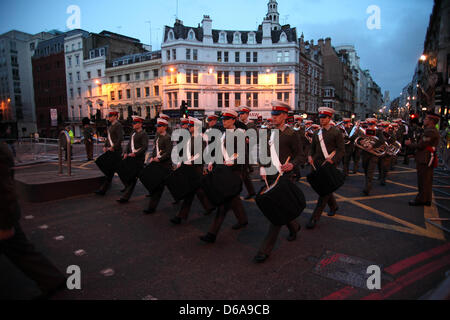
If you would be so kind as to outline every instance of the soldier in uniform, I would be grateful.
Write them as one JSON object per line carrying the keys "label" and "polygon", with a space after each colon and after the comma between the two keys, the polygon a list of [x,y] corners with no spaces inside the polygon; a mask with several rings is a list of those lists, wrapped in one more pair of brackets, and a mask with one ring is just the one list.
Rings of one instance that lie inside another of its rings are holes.
{"label": "soldier in uniform", "polygon": [[[250,178],[250,172],[251,168],[250,163],[250,154],[249,141],[250,140],[246,139],[246,146],[245,163],[242,167],[242,179],[245,186],[248,192],[248,196],[243,199],[245,200],[249,200],[257,195],[256,194],[253,184]],[[235,126],[246,131],[252,129],[256,131],[257,129],[256,124],[252,121],[249,120],[249,115],[251,111],[249,107],[245,106],[241,106],[239,109],[239,120],[235,122],[240,124]]]}
{"label": "soldier in uniform", "polygon": [[[334,109],[326,107],[321,107],[319,110],[319,115],[321,130],[315,133],[313,137],[310,153],[308,159],[309,163],[316,168],[321,167],[326,162],[337,166],[343,157],[345,152],[344,139],[342,132],[337,128],[331,125],[331,120],[335,112]],[[327,204],[330,209],[329,216],[334,216],[338,210],[337,201],[332,193],[319,198],[315,209],[307,225],[307,229],[314,229],[317,223],[318,223]],[[323,144],[320,142],[323,138]],[[326,151],[322,149],[326,147]]]}
{"label": "soldier in uniform", "polygon": [[[200,240],[209,243],[213,243],[216,241],[217,235],[225,219],[227,212],[232,209],[238,221],[233,227],[234,230],[242,229],[248,225],[248,219],[239,195],[237,195],[218,208],[215,218],[206,235],[200,237]],[[225,148],[228,134],[237,129],[236,128],[235,123],[239,114],[233,110],[223,112],[223,124],[226,131],[224,134],[222,142],[222,147]],[[232,169],[232,173],[241,177],[242,171],[242,166],[237,163],[237,159],[233,159],[232,155],[237,153],[237,140],[235,137],[235,150],[226,150],[227,155],[224,154],[224,164]],[[213,168],[213,164],[209,164],[207,169],[211,172]],[[237,156],[243,156],[242,154]]]}
{"label": "soldier in uniform", "polygon": [[[354,141],[350,141],[350,143],[345,144],[345,153],[343,163],[344,173],[345,177],[348,177],[349,173],[350,162],[352,158],[354,151],[355,146],[354,145]],[[349,136],[352,130],[352,122],[350,118],[345,118],[344,117],[343,122],[347,135]]]}
{"label": "soldier in uniform", "polygon": [[[363,166],[365,174],[365,186],[362,193],[366,196],[370,194],[372,187],[373,176],[379,160],[379,157],[369,152],[370,151],[362,150],[362,156]],[[371,146],[370,149],[377,148],[384,144],[385,140],[382,131],[378,130],[376,126],[377,120],[374,118],[370,118],[366,120],[368,127],[366,130],[366,136],[372,136],[378,138],[378,142]]]}
{"label": "soldier in uniform", "polygon": [[[143,129],[143,125],[144,119],[141,117],[133,116],[133,127],[134,131],[127,146],[126,150],[123,156],[123,159],[129,158],[135,158],[137,163],[138,169],[138,173],[143,167],[145,162],[145,158],[148,147],[148,142],[149,142],[147,133]],[[137,183],[138,177],[135,177],[132,182],[127,185],[125,191],[124,195],[117,201],[120,203],[127,203],[131,196]]]}
{"label": "soldier in uniform", "polygon": [[[272,161],[268,166],[274,165],[280,174],[283,173],[286,178],[291,179],[294,183],[296,180],[295,173],[295,169],[306,162],[306,160],[298,134],[290,127],[286,123],[288,113],[291,108],[288,104],[280,101],[272,101],[272,113],[274,126],[274,130],[279,130],[279,154],[273,154],[271,149],[275,150],[269,147],[268,150],[271,150],[270,154]],[[269,230],[257,254],[253,260],[257,263],[262,263],[267,260],[275,244],[281,230],[281,226],[276,226],[270,223]],[[290,233],[287,240],[291,242],[296,240],[298,231],[302,228],[297,221],[293,220],[286,225]],[[270,186],[277,178],[279,174],[271,175],[267,175],[265,167],[261,166],[260,171],[262,179],[267,181]],[[268,146],[272,145],[276,142],[271,138]]]}
{"label": "soldier in uniform", "polygon": [[[205,215],[209,215],[215,209],[209,202],[203,189],[199,187],[196,192],[189,195],[184,199],[180,210],[176,216],[170,220],[175,226],[181,224],[182,220],[187,220],[195,195],[197,195],[197,197],[206,211]],[[191,117],[187,120],[189,121],[189,130],[191,137],[187,147],[189,151],[187,161],[183,164],[189,166],[194,166],[195,170],[199,176],[203,176],[203,164],[194,164],[195,152],[195,139],[202,139],[202,148],[201,153],[205,148],[206,144],[201,136],[201,132],[197,132],[197,128],[201,128],[202,122],[195,118]],[[202,157],[202,154],[197,155]]]}
{"label": "soldier in uniform", "polygon": [[436,168],[438,163],[437,152],[436,150],[439,144],[440,136],[436,126],[440,119],[438,115],[432,112],[429,112],[424,120],[424,131],[418,143],[414,143],[410,140],[406,140],[405,144],[412,149],[416,150],[416,156],[415,154],[419,192],[414,201],[409,202],[409,206],[431,206],[432,198],[432,189],[434,168]]}
{"label": "soldier in uniform", "polygon": [[[171,140],[171,136],[167,133],[168,121],[163,119],[157,119],[157,134],[158,134],[151,157],[150,162],[157,162],[168,169],[172,170],[172,163],[171,156],[173,145]],[[144,210],[144,214],[152,214],[155,212],[164,191],[165,187],[163,183],[156,191],[151,194],[148,209]]]}
{"label": "soldier in uniform", "polygon": [[[170,118],[168,115],[162,113],[160,113],[158,118],[161,119],[166,120],[169,124]],[[172,129],[169,125],[167,128],[167,133],[170,135],[172,135]]]}
{"label": "soldier in uniform", "polygon": [[[387,154],[383,155],[385,156],[380,157],[378,163],[380,186],[385,186],[386,184],[386,180],[392,161],[392,156]],[[382,133],[386,142],[389,144],[394,144],[396,141],[395,137],[391,135],[390,130],[391,127],[389,122],[382,122],[381,121],[380,126],[382,129]]]}
{"label": "soldier in uniform", "polygon": [[[105,144],[103,149],[104,153],[108,151],[117,153],[121,158],[122,154],[122,143],[124,139],[123,130],[122,126],[118,120],[118,116],[119,116],[118,112],[110,112],[108,115],[108,119],[111,124],[107,130],[108,136],[105,142]],[[102,186],[95,193],[98,195],[104,196],[112,183],[113,175],[106,177],[106,180]]]}
{"label": "soldier in uniform", "polygon": [[83,132],[85,148],[86,149],[87,161],[92,161],[93,159],[93,145],[94,147],[93,138],[93,130],[91,126],[90,125],[90,121],[87,117],[82,120],[83,128]]}

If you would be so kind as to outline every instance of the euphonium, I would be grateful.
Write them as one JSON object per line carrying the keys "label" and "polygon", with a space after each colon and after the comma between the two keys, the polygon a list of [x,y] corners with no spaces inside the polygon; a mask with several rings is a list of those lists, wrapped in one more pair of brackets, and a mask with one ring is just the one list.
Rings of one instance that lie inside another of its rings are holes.
{"label": "euphonium", "polygon": [[301,123],[297,122],[293,127],[294,130],[297,131],[301,130],[301,129],[303,125]]}
{"label": "euphonium", "polygon": [[310,127],[305,130],[305,137],[311,145],[313,137],[313,136],[316,130],[317,130],[321,127],[317,125],[311,125]]}
{"label": "euphonium", "polygon": [[358,137],[355,141],[355,146],[378,157],[384,156],[385,155],[388,148],[388,144],[386,143],[383,144],[375,148],[374,147],[379,141],[378,137],[374,136],[365,135]]}
{"label": "euphonium", "polygon": [[395,156],[401,151],[402,145],[397,141],[396,141],[392,143],[388,143],[388,148],[387,146],[386,154],[390,156]]}

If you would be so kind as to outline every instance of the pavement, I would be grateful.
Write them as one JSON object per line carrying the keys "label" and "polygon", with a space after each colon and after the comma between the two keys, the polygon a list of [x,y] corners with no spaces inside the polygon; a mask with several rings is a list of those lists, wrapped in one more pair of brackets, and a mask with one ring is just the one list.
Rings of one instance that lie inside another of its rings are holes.
{"label": "pavement", "polygon": [[[419,299],[427,295],[446,279],[446,273],[450,268],[450,251],[449,234],[438,227],[450,229],[450,221],[430,220],[426,219],[448,219],[450,214],[450,174],[437,170],[435,174],[434,202],[432,207],[409,207],[408,203],[416,194],[416,173],[413,160],[409,166],[400,164],[389,174],[387,185],[383,188],[375,179],[373,191],[369,197],[362,196],[364,177],[362,173],[352,174],[336,194],[339,204],[338,215],[329,218],[325,213],[315,230],[305,230],[318,197],[303,177],[299,184],[308,202],[307,208],[298,219],[303,228],[295,242],[287,242],[288,230],[283,228],[270,258],[263,264],[255,264],[252,260],[267,232],[269,223],[253,201],[243,201],[250,222],[247,228],[237,231],[230,229],[237,219],[229,212],[215,244],[204,244],[198,236],[205,235],[214,215],[204,216],[199,201],[195,200],[188,220],[174,227],[169,221],[177,212],[179,205],[173,205],[170,193],[166,190],[156,213],[148,216],[141,212],[149,204],[145,189],[139,182],[130,203],[122,205],[117,203],[122,187],[119,179],[115,177],[112,188],[104,198],[91,194],[38,204],[22,201],[22,227],[32,243],[63,272],[71,265],[79,266],[81,271],[81,290],[66,290],[55,295],[55,300],[193,300],[300,300]],[[30,299],[40,294],[35,285],[2,256],[0,258],[0,298]],[[367,289],[367,266],[378,266],[381,271],[381,289]],[[80,170],[96,170],[95,164],[75,161],[74,166]],[[257,190],[262,185],[255,172],[253,179]],[[40,165],[23,168],[38,170]],[[301,172],[306,177],[308,168]],[[245,187],[242,196],[246,195]]]}

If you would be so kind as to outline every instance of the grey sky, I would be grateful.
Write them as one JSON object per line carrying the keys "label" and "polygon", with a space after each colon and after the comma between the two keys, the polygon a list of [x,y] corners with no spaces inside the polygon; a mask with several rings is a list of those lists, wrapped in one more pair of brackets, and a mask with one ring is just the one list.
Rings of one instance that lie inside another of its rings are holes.
{"label": "grey sky", "polygon": [[[297,28],[299,37],[303,31],[306,40],[331,37],[333,46],[344,44],[353,44],[361,58],[362,69],[369,69],[374,79],[381,87],[383,91],[390,90],[392,98],[398,96],[404,86],[411,80],[417,60],[422,53],[426,31],[434,0],[278,0],[279,6],[280,20]],[[68,5],[78,5],[81,10],[81,29],[93,32],[108,30],[140,39],[144,43],[150,43],[150,29],[147,21],[151,20],[153,48],[159,49],[164,25],[173,25],[176,12],[176,0],[132,0],[128,1],[108,0],[42,0],[38,1],[20,0],[7,0],[0,3],[0,33],[14,29],[31,33],[54,29],[66,31],[66,21],[70,15],[66,13]],[[266,14],[268,0],[229,0],[225,1],[211,0],[179,0],[178,15],[185,25],[196,26],[200,23],[204,14],[210,15],[213,20],[213,28],[232,30],[254,30]],[[371,5],[377,5],[381,10],[381,30],[369,30],[366,26],[366,22],[369,17],[365,10]]]}

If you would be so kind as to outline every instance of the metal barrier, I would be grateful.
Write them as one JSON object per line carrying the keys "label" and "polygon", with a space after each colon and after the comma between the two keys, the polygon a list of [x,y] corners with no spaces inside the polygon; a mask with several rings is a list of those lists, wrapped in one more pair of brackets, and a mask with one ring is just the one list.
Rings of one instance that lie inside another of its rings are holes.
{"label": "metal barrier", "polygon": [[438,148],[438,150],[439,166],[445,169],[446,170],[450,171],[450,140],[448,137],[446,132],[444,132],[441,136],[441,142]]}
{"label": "metal barrier", "polygon": [[59,172],[57,172],[61,175],[63,174],[62,155],[62,150],[64,149],[63,142],[64,140],[65,142],[65,147],[66,155],[68,171],[68,176],[71,176],[71,170],[72,150],[72,146],[70,137],[68,133],[68,132],[64,131],[64,130],[60,132],[58,142],[58,148],[59,168]]}

